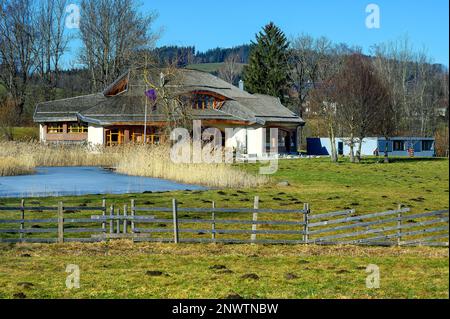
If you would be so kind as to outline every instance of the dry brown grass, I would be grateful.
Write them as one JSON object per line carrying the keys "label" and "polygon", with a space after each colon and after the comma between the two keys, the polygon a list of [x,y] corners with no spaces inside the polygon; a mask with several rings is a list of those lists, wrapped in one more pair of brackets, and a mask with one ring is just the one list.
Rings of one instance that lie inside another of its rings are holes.
{"label": "dry brown grass", "polygon": [[41,144],[37,142],[0,142],[0,157],[10,157],[17,158],[30,157],[33,161],[35,166],[107,166],[114,165],[120,153],[120,149],[108,149],[106,148],[96,152],[89,151],[85,146],[69,146],[59,145],[49,146]]}
{"label": "dry brown grass", "polygon": [[134,146],[136,147],[117,163],[117,172],[125,174],[139,176],[146,176],[174,180],[185,183],[205,185],[211,187],[235,187],[248,188],[262,185],[267,183],[268,179],[262,176],[256,176],[224,164],[176,164],[171,161],[170,156],[170,148],[162,146],[155,147],[139,146]]}
{"label": "dry brown grass", "polygon": [[34,172],[35,163],[32,157],[28,156],[18,158],[8,157],[0,157],[0,176],[12,176],[30,174]]}
{"label": "dry brown grass", "polygon": [[30,173],[32,171],[24,170],[24,167],[30,168],[42,166],[99,166],[116,167],[118,172],[123,174],[168,179],[189,184],[197,184],[212,187],[254,187],[262,185],[268,182],[267,178],[242,171],[229,165],[221,164],[175,164],[170,159],[169,147],[162,146],[154,146],[132,145],[110,148],[103,148],[93,151],[84,146],[48,146],[35,142],[0,142],[0,157],[20,159],[27,159],[28,166],[24,166],[20,161],[8,161],[8,168],[3,175],[14,175]]}
{"label": "dry brown grass", "polygon": [[374,258],[379,257],[413,257],[430,259],[449,258],[449,250],[445,248],[423,247],[374,247],[352,246],[284,245],[253,245],[247,244],[237,245],[215,244],[181,244],[177,245],[161,243],[134,243],[130,240],[117,240],[115,241],[89,244],[85,243],[45,244],[35,244],[23,243],[12,246],[8,245],[0,245],[0,254],[16,256],[24,253],[38,251],[40,256],[56,256],[60,255],[69,256],[102,256],[106,254],[110,256],[163,255],[196,256],[200,257],[205,255],[214,256],[220,255],[231,256],[283,257],[308,257],[317,256],[361,258],[368,257]]}

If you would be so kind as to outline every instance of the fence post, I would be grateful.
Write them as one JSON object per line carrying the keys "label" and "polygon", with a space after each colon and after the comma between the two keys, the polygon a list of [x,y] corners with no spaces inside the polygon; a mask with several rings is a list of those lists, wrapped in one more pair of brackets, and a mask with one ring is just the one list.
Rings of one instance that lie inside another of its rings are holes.
{"label": "fence post", "polygon": [[398,206],[399,213],[398,211],[397,229],[397,245],[400,246],[401,246],[402,236],[402,211],[401,213],[402,207],[404,205],[400,204]]}
{"label": "fence post", "polygon": [[178,219],[178,211],[177,200],[175,199],[172,200],[173,212],[173,223],[174,239],[174,243],[177,244],[179,243],[179,238]]}
{"label": "fence post", "polygon": [[24,229],[25,209],[25,201],[23,198],[21,201],[21,218],[20,231],[21,229],[20,235],[20,239],[23,239],[24,235],[23,231]]}
{"label": "fence post", "polygon": [[[259,196],[255,196],[254,201],[254,209],[257,210],[259,209]],[[258,219],[258,214],[256,210],[253,214],[253,216],[252,221],[256,222]],[[257,235],[256,233],[252,233],[251,236],[251,241],[256,241],[257,237]],[[257,229],[257,224],[252,224],[252,232],[255,232]]]}
{"label": "fence post", "polygon": [[103,220],[102,225],[103,235],[107,234],[106,233],[106,209],[107,211],[106,204],[106,199],[103,199],[102,202],[102,214]]}
{"label": "fence post", "polygon": [[304,229],[303,240],[305,244],[308,244],[309,242],[309,220],[310,208],[309,203],[305,203],[304,206]]}
{"label": "fence post", "polygon": [[59,202],[58,207],[58,243],[64,243],[64,211],[63,202]]}
{"label": "fence post", "polygon": [[212,219],[211,228],[212,240],[215,244],[216,240],[216,230],[215,213],[215,203],[213,200],[212,205]]}
{"label": "fence post", "polygon": [[116,219],[117,217],[116,224],[116,233],[119,234],[120,234],[120,208],[117,209]]}
{"label": "fence post", "polygon": [[114,232],[114,226],[113,222],[114,216],[114,205],[111,205],[110,208],[110,220],[109,222],[110,234],[113,234]]}
{"label": "fence post", "polygon": [[135,233],[135,219],[134,221],[135,213],[135,201],[133,198],[131,201],[131,214],[132,218],[131,223],[131,233]]}
{"label": "fence post", "polygon": [[123,210],[124,221],[123,222],[123,233],[126,234],[127,234],[128,230],[127,229],[128,224],[127,215],[128,207],[125,203]]}

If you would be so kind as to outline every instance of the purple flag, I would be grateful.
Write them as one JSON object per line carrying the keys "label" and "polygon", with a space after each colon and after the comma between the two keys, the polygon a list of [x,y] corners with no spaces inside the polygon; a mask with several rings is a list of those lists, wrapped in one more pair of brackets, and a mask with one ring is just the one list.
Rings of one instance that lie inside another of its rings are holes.
{"label": "purple flag", "polygon": [[149,90],[145,92],[146,97],[153,101],[156,101],[157,97],[157,93],[156,90],[152,89]]}

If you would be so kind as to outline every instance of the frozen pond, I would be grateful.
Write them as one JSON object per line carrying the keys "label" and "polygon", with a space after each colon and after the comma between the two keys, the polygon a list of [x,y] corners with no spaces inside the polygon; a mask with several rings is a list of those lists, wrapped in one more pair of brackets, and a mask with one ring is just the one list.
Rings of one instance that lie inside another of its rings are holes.
{"label": "frozen pond", "polygon": [[0,177],[0,198],[10,197],[15,198],[43,197],[52,196],[61,196],[105,194],[121,194],[185,190],[202,190],[206,188],[200,186],[181,184],[171,181],[152,178],[130,176],[118,174],[111,171],[95,167],[40,167],[34,175],[17,176],[9,177]]}

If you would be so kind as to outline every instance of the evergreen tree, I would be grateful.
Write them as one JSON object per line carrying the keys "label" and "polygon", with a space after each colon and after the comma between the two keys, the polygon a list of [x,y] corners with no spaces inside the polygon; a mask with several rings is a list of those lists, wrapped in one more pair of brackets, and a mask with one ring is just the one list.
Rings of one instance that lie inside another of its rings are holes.
{"label": "evergreen tree", "polygon": [[256,36],[256,42],[252,42],[252,48],[250,54],[249,62],[244,71],[244,78],[246,89],[251,93],[256,93],[265,94],[278,97],[283,101],[288,82],[288,67],[287,54],[289,43],[285,35],[280,28],[276,26],[272,21]]}

